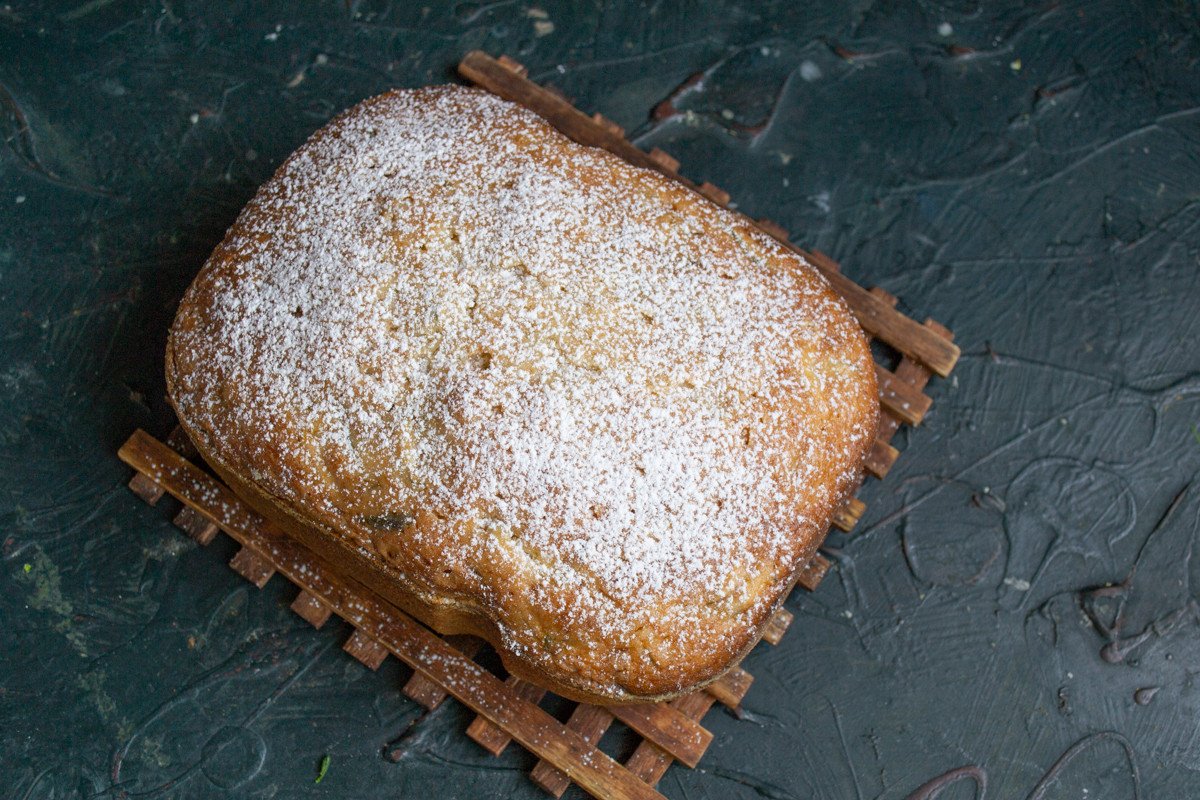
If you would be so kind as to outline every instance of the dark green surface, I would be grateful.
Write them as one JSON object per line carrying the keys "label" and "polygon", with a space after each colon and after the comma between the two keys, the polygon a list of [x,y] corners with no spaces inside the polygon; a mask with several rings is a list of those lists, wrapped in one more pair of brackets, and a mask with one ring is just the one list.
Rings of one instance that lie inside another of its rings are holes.
{"label": "dark green surface", "polygon": [[[934,383],[935,410],[924,427],[897,440],[906,452],[888,481],[867,487],[868,514],[854,538],[834,537],[837,567],[815,595],[791,599],[798,620],[779,648],[759,648],[746,663],[756,677],[742,721],[715,710],[706,721],[717,737],[698,770],[672,768],[661,787],[672,798],[903,798],[951,768],[975,765],[994,798],[1200,797],[1200,562],[1190,560],[1200,518],[1200,260],[1200,13],[1196,3],[935,4],[641,3],[530,6],[515,2],[422,6],[383,3],[199,5],[93,1],[77,6],[0,5],[0,437],[3,461],[0,668],[0,795],[7,797],[537,797],[519,747],[494,760],[461,736],[468,717],[452,703],[425,719],[397,690],[407,671],[393,660],[372,674],[339,652],[345,629],[310,630],[285,608],[294,593],[278,578],[258,593],[221,564],[228,540],[202,551],[128,493],[114,449],[133,428],[168,429],[159,359],[176,300],[242,205],[284,156],[339,109],[386,88],[449,81],[456,60],[471,47],[513,54],[577,100],[680,158],[689,177],[714,181],[756,217],[768,215],[842,262],[852,278],[891,289],[918,318],[930,313],[956,331],[965,353],[953,380]],[[652,122],[650,111],[698,71],[704,84],[675,98],[676,116]],[[942,800],[972,797],[969,779],[941,793]],[[1159,688],[1145,706],[1134,691]]]}

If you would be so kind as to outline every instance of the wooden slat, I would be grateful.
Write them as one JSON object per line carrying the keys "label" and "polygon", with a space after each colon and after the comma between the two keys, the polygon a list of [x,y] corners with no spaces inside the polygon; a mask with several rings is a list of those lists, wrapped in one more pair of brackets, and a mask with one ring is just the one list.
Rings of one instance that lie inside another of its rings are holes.
{"label": "wooden slat", "polygon": [[139,471],[129,481],[128,486],[133,493],[142,500],[151,506],[155,506],[164,495],[165,491],[154,481]]}
{"label": "wooden slat", "polygon": [[[928,326],[920,326],[915,321],[897,310],[898,299],[879,286],[867,290],[841,275],[840,268],[834,260],[819,251],[800,251],[825,273],[831,284],[847,300],[864,330],[910,358],[929,365],[930,369],[943,377],[947,376],[957,362],[960,349],[952,343],[952,336],[930,336]],[[923,382],[915,386],[918,391],[925,386]],[[876,324],[875,320],[890,320],[885,323]]]}
{"label": "wooden slat", "polygon": [[[438,707],[448,696],[447,692],[438,684],[419,671],[415,671],[402,688],[402,692],[411,699],[431,711]],[[468,659],[473,658],[483,646],[483,641],[473,636],[461,635],[444,636],[444,641],[455,649]]]}
{"label": "wooden slat", "polygon": [[261,590],[273,575],[275,571],[270,562],[252,549],[247,547],[243,546],[229,562],[229,566],[240,575]]}
{"label": "wooden slat", "polygon": [[528,70],[524,65],[517,61],[506,55],[501,55],[497,60],[498,64],[507,70],[522,78],[528,77]]}
{"label": "wooden slat", "polygon": [[953,332],[948,328],[935,320],[931,318],[926,318],[922,324],[931,330],[936,334],[948,340],[952,340],[954,336]]}
{"label": "wooden slat", "polygon": [[779,607],[769,619],[763,633],[762,640],[771,645],[777,645],[781,640],[783,635],[791,624],[793,617],[792,613],[785,608]]}
{"label": "wooden slat", "polygon": [[729,193],[708,182],[704,182],[695,188],[697,192],[719,206],[727,206],[731,199]]}
{"label": "wooden slat", "polygon": [[[506,68],[501,62],[480,51],[471,51],[459,63],[458,70],[463,77],[501,97],[518,103],[540,115],[565,135],[577,142],[606,149],[636,166],[653,169],[702,194],[702,186],[666,169],[638,147],[593,122],[589,117],[543,88]],[[821,270],[833,288],[841,294],[865,330],[901,352],[927,365],[938,375],[947,376],[959,357],[959,350],[952,342],[894,309],[837,271],[828,269],[822,256],[806,252],[789,241],[781,240],[782,244],[805,257]],[[720,203],[720,194],[709,198]]]}
{"label": "wooden slat", "polygon": [[180,510],[173,519],[173,524],[202,546],[208,546],[220,530],[213,523],[190,507],[185,505]]}
{"label": "wooden slat", "polygon": [[[607,708],[584,703],[576,707],[567,722],[567,727],[574,731],[590,744],[596,744],[612,724],[614,718]],[[540,760],[530,773],[530,777],[536,784],[555,797],[560,797],[570,785],[570,778],[563,772],[545,760]]]}
{"label": "wooden slat", "polygon": [[343,650],[369,669],[376,672],[388,656],[387,648],[370,636],[357,628],[343,645]]}
{"label": "wooden slat", "polygon": [[428,710],[435,710],[448,696],[444,689],[422,673],[415,672],[402,687],[402,693]]}
{"label": "wooden slat", "polygon": [[844,506],[836,512],[833,521],[833,525],[844,532],[850,532],[855,526],[860,519],[866,508],[865,504],[856,497],[850,497]]}
{"label": "wooden slat", "polygon": [[[467,728],[466,735],[494,756],[499,756],[512,740],[508,733],[482,716],[477,716]],[[546,693],[545,689],[512,676],[505,681],[519,696],[531,703],[539,703]]]}
{"label": "wooden slat", "polygon": [[[733,709],[737,709],[753,681],[753,676],[740,667],[735,667],[703,691],[709,696],[707,700],[690,701],[684,705],[684,712],[689,706],[694,709],[703,708],[703,712],[696,714],[683,714],[687,718],[699,721],[714,701],[719,701]],[[588,704],[580,704],[574,711],[567,724],[591,742],[597,742],[607,730],[613,719],[612,709],[604,708]],[[532,780],[555,797],[560,797],[569,785],[569,777],[544,762],[539,762],[531,773]],[[670,754],[662,748],[651,743],[651,754],[643,754],[642,759],[649,765],[664,763],[663,769],[673,760]],[[642,740],[642,747],[646,747],[646,740]]]}
{"label": "wooden slat", "polygon": [[932,399],[911,383],[899,378],[892,372],[877,363],[876,375],[881,405],[885,411],[904,423],[915,426],[920,424],[932,405]]}
{"label": "wooden slat", "polygon": [[472,710],[502,726],[530,752],[567,772],[577,784],[594,796],[609,798],[655,798],[662,797],[644,782],[535,705],[522,700],[511,688],[408,616],[360,587],[351,588],[323,561],[274,528],[245,505],[227,488],[140,429],[120,448],[119,457],[138,471],[154,474],[168,493],[193,507],[220,526],[222,530],[269,561],[292,582],[320,598],[344,619],[385,645],[389,651],[442,686]]}
{"label": "wooden slat", "polygon": [[899,451],[894,447],[882,439],[877,439],[868,453],[864,466],[867,472],[881,479],[887,475],[899,455]]}
{"label": "wooden slat", "polygon": [[[917,391],[923,390],[933,374],[925,365],[905,355],[896,367],[895,374],[897,381],[912,387]],[[888,442],[903,422],[890,415],[884,415],[880,422],[879,438]],[[945,338],[948,342],[954,338],[952,332],[933,319],[927,318],[924,322],[924,326],[936,335]],[[871,290],[873,294],[885,301],[895,302],[895,298],[884,290],[876,287]]]}
{"label": "wooden slat", "polygon": [[669,154],[657,147],[653,147],[649,152],[649,157],[656,162],[662,170],[673,174],[677,172],[680,165],[680,162]]}
{"label": "wooden slat", "polygon": [[826,558],[818,554],[802,569],[797,577],[797,584],[809,591],[814,591],[827,573],[832,564]]}
{"label": "wooden slat", "polygon": [[866,505],[858,497],[851,497],[847,502],[847,507],[848,511],[856,520],[861,518],[862,515],[865,511]]}
{"label": "wooden slat", "polygon": [[947,340],[929,332],[914,320],[902,314],[892,307],[881,303],[862,287],[839,273],[824,273],[833,288],[841,294],[864,329],[869,333],[902,353],[922,362],[943,377],[948,376],[959,358],[959,348]]}
{"label": "wooden slat", "polygon": [[696,766],[712,739],[712,734],[697,722],[666,703],[610,706],[608,711],[646,739],[653,742],[676,759],[692,767]]}
{"label": "wooden slat", "polygon": [[[611,133],[617,136],[623,137],[626,133],[621,126],[597,112],[592,115],[592,120],[597,124],[603,127]],[[548,87],[548,91],[554,91]]]}
{"label": "wooden slat", "polygon": [[735,666],[719,679],[706,687],[705,691],[728,708],[735,710],[739,708],[741,701],[753,682],[753,676],[740,667]]}
{"label": "wooden slat", "polygon": [[319,599],[319,598],[302,589],[290,606],[291,610],[315,628],[320,629],[332,615],[332,610]]}
{"label": "wooden slat", "polygon": [[[923,389],[932,373],[909,358],[905,355],[897,366],[897,372],[893,373],[898,383],[911,386],[915,390]],[[900,416],[890,413],[881,416],[876,440],[889,443],[904,421]],[[874,286],[869,289],[870,294],[894,309],[898,304],[898,298],[880,286]]]}
{"label": "wooden slat", "polygon": [[[655,786],[672,762],[671,755],[653,742],[643,740],[637,747],[632,755],[625,763],[626,768],[649,785]],[[688,718],[696,720],[702,719],[716,699],[704,692],[697,692],[671,701],[669,705],[675,710]]]}

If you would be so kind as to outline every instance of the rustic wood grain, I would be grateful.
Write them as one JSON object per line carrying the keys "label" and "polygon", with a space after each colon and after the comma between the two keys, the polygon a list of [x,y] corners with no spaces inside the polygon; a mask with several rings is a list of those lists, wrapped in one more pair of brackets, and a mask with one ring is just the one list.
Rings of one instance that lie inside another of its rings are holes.
{"label": "rustic wood grain", "polygon": [[785,608],[779,607],[769,619],[761,639],[771,645],[777,645],[793,620],[793,614]]}
{"label": "rustic wood grain", "polygon": [[[814,591],[827,573],[831,566],[831,562],[823,556],[818,554],[799,572],[796,581],[798,585],[810,591]],[[782,632],[778,635],[782,637]]]}
{"label": "rustic wood grain", "polygon": [[134,475],[128,483],[129,489],[142,500],[151,506],[155,506],[164,495],[165,491],[154,481],[145,475],[139,472]]}
{"label": "rustic wood grain", "polygon": [[[448,693],[439,685],[420,672],[415,671],[402,688],[402,692],[408,697],[429,710],[434,710],[448,697]],[[484,642],[479,638],[467,635],[452,635],[443,637],[445,642],[456,649],[467,658],[472,658],[484,647]]]}
{"label": "rustic wood grain", "polygon": [[[574,710],[567,722],[567,727],[574,731],[586,741],[593,745],[598,742],[611,725],[615,718],[607,708],[589,704],[580,704]],[[545,760],[540,760],[530,773],[530,777],[536,784],[555,797],[560,797],[570,785],[570,779],[568,775]]]}
{"label": "rustic wood grain", "polygon": [[[655,785],[673,761],[671,755],[653,742],[643,740],[625,763],[626,768],[649,785]],[[701,720],[715,701],[711,695],[701,692],[682,697],[670,702],[671,707],[681,714],[691,719]]]}
{"label": "rustic wood grain", "polygon": [[[513,738],[506,731],[482,716],[476,716],[466,731],[467,736],[493,755],[498,757],[506,748]],[[547,693],[545,689],[510,675],[505,681],[521,698],[536,705]]]}
{"label": "rustic wood grain", "polygon": [[634,705],[619,705],[608,707],[611,713],[647,740],[652,741],[675,758],[691,767],[696,766],[712,739],[712,734],[693,719],[682,714],[668,703],[653,703]]}
{"label": "rustic wood grain", "polygon": [[932,399],[911,382],[899,378],[896,374],[877,364],[876,374],[881,406],[887,412],[903,423],[915,426],[920,424],[932,405]]}
{"label": "rustic wood grain", "polygon": [[185,505],[180,510],[173,519],[173,524],[182,530],[191,538],[202,546],[208,546],[220,530],[214,524],[190,507]]}
{"label": "rustic wood grain", "polygon": [[704,690],[719,702],[732,710],[740,708],[741,701],[753,682],[753,676],[740,667],[734,667],[718,680],[707,686]]}
{"label": "rustic wood grain", "polygon": [[265,558],[250,548],[243,546],[229,562],[229,566],[240,575],[259,589],[263,588],[276,571],[269,560]]}
{"label": "rustic wood grain", "polygon": [[870,474],[879,479],[885,478],[899,455],[899,451],[885,440],[879,438],[873,444],[867,455],[864,465],[865,470]]}
{"label": "rustic wood grain", "polygon": [[332,610],[318,598],[302,589],[290,606],[291,610],[315,628],[320,629],[332,615]]}
{"label": "rustic wood grain", "polygon": [[379,642],[361,630],[355,630],[343,645],[343,650],[369,669],[376,672],[388,656],[388,650]]}
{"label": "rustic wood grain", "polygon": [[850,532],[855,526],[864,512],[866,507],[864,503],[856,497],[849,498],[844,506],[836,512],[832,525],[845,532]]}

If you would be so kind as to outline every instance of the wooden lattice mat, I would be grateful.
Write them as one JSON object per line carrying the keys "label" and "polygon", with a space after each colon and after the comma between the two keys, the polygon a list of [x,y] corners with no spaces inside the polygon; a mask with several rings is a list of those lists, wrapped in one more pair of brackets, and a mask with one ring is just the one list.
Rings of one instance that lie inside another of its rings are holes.
{"label": "wooden lattice mat", "polygon": [[[607,707],[578,703],[564,724],[541,708],[546,691],[513,677],[502,680],[474,660],[485,644],[474,637],[438,635],[352,580],[338,576],[325,562],[267,522],[196,462],[196,450],[177,427],[164,443],[139,430],[121,447],[118,456],[137,471],[129,485],[136,495],[153,506],[167,493],[183,503],[173,522],[203,546],[222,530],[241,545],[229,566],[260,589],[278,572],[301,590],[290,608],[318,629],[335,613],[354,628],[343,649],[366,666],[376,670],[390,653],[414,669],[402,692],[431,711],[450,695],[478,714],[465,733],[489,752],[498,755],[514,740],[539,759],[531,773],[532,780],[557,798],[573,783],[600,798],[661,798],[654,787],[674,760],[694,768],[713,737],[700,722],[716,702],[736,712],[754,678],[739,666],[705,689],[666,703]],[[923,388],[934,373],[946,377],[959,356],[949,331],[931,319],[919,324],[895,310],[897,299],[880,289],[866,290],[841,275],[837,264],[822,254],[801,251],[788,241],[786,231],[765,219],[754,223],[813,262],[844,297],[867,333],[897,353],[894,370],[877,364],[883,418],[879,435],[867,463],[867,473],[884,478],[899,454],[889,442],[901,425],[917,425],[931,407]],[[695,184],[678,174],[678,162],[659,149],[646,153],[629,143],[618,126],[598,115],[587,117],[556,92],[528,81],[525,68],[511,59],[472,52],[459,65],[460,74],[481,87],[533,110],[575,141],[608,150],[638,166],[656,169],[724,207],[730,196],[710,184]],[[641,737],[631,756],[620,764],[595,745],[617,721]],[[819,554],[796,580],[804,588],[814,590],[831,565]],[[793,616],[781,606],[771,618],[762,639],[778,644]],[[849,532],[863,513],[864,504],[854,497],[836,516],[834,526]]]}

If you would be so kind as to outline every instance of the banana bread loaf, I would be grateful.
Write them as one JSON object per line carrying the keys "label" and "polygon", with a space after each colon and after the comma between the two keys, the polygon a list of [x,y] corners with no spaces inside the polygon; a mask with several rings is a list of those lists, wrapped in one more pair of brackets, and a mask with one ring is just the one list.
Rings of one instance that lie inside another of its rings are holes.
{"label": "banana bread loaf", "polygon": [[441,87],[383,94],[346,111],[311,137],[254,196],[186,293],[170,333],[165,365],[170,397],[183,426],[210,465],[250,504],[332,564],[443,633],[472,633],[493,643],[510,672],[570,697],[604,703],[663,699],[692,690],[719,676],[752,646],[854,486],[877,428],[877,391],[868,342],[842,302],[810,265],[739,217],[664,177],[568,140],[532,113],[476,90]]}

